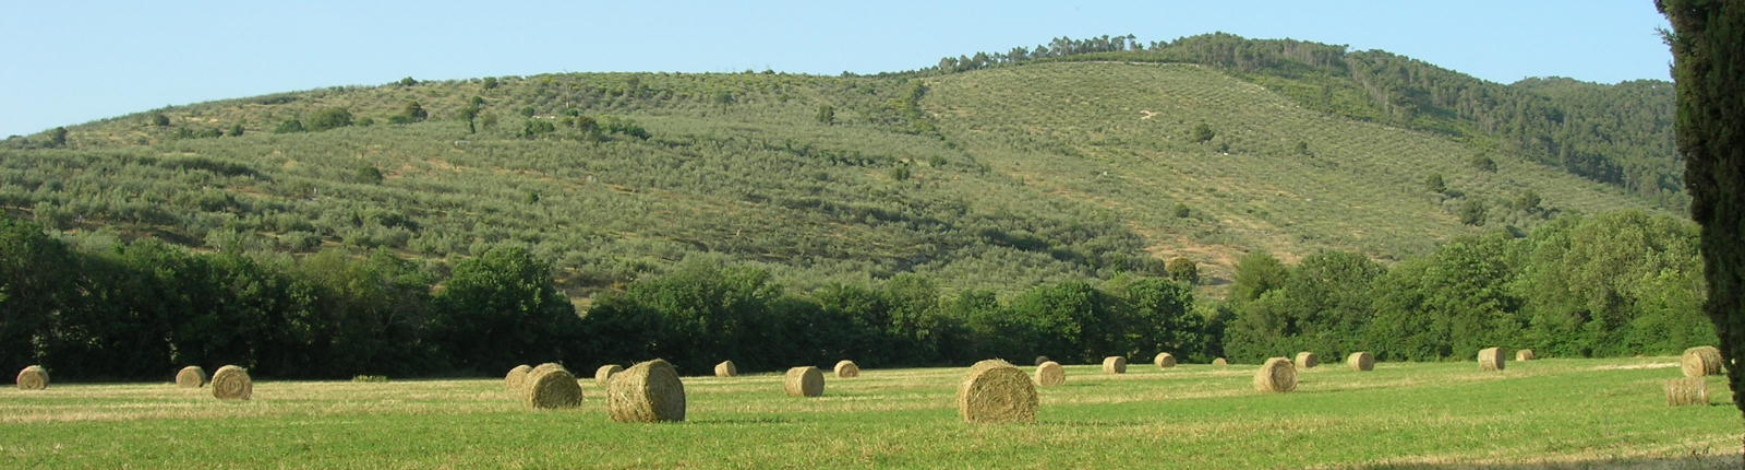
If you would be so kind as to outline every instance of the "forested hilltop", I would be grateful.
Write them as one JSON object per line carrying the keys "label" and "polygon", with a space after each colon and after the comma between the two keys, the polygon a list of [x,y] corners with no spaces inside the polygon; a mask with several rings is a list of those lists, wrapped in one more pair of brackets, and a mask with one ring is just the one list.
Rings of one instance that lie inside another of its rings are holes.
{"label": "forested hilltop", "polygon": [[1060,39],[1044,47],[948,59],[929,69],[871,76],[628,73],[556,74],[340,87],[171,107],[8,139],[0,147],[0,209],[6,213],[0,276],[0,360],[103,363],[84,377],[131,377],[161,365],[221,360],[263,366],[270,377],[496,372],[539,357],[597,362],[665,357],[689,371],[729,357],[754,370],[854,356],[870,366],[956,363],[989,356],[1091,359],[1110,353],[1169,350],[1197,360],[1223,355],[1242,360],[1310,348],[1333,352],[1369,347],[1386,359],[1469,357],[1474,344],[1499,343],[1576,356],[1672,351],[1707,336],[1683,317],[1700,298],[1689,225],[1672,217],[1684,204],[1668,132],[1672,99],[1665,83],[1590,84],[1555,78],[1497,85],[1390,54],[1309,43],[1208,35],[1143,46],[1129,38]]}

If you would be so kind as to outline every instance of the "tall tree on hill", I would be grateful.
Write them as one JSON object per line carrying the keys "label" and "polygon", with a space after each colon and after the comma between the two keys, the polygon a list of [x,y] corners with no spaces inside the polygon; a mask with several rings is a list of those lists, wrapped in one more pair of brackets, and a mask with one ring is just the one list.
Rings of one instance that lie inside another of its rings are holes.
{"label": "tall tree on hill", "polygon": [[1741,371],[1738,359],[1745,349],[1745,247],[1738,243],[1745,235],[1745,151],[1745,39],[1745,4],[1734,1],[1710,0],[1656,0],[1657,8],[1668,17],[1673,29],[1666,36],[1674,56],[1673,73],[1677,89],[1677,144],[1686,161],[1686,185],[1692,197],[1691,214],[1702,227],[1701,242],[1709,293],[1705,310],[1716,327],[1736,406],[1745,411],[1745,371]]}

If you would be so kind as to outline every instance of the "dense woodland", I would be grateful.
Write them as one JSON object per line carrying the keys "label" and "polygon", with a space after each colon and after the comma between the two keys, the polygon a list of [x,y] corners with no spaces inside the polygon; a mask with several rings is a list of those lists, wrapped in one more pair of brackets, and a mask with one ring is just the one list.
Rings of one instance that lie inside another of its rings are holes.
{"label": "dense woodland", "polygon": [[242,364],[269,378],[341,378],[357,375],[493,374],[526,362],[561,361],[577,368],[663,356],[689,374],[703,374],[716,361],[732,359],[748,370],[768,370],[852,358],[868,367],[961,364],[988,357],[1025,358],[1041,355],[1070,363],[1092,363],[1109,354],[1140,358],[1166,351],[1197,363],[1224,356],[1247,363],[1304,350],[1333,355],[1366,350],[1385,360],[1461,360],[1490,345],[1530,348],[1552,357],[1665,354],[1714,340],[1713,327],[1701,317],[1702,280],[1693,225],[1665,216],[1628,212],[1591,217],[1565,217],[1522,238],[1500,230],[1457,240],[1426,257],[1387,267],[1355,253],[1322,252],[1291,266],[1261,252],[1243,259],[1231,300],[1197,298],[1189,287],[1192,271],[1180,270],[1176,279],[1122,275],[1107,281],[1048,283],[1006,297],[984,290],[945,292],[923,276],[905,275],[869,284],[831,284],[805,293],[786,290],[758,267],[725,264],[718,258],[688,258],[678,269],[598,296],[583,316],[556,288],[549,263],[514,245],[494,247],[443,276],[379,250],[359,257],[335,249],[307,257],[258,259],[233,253],[194,254],[152,240],[91,247],[69,246],[28,221],[0,218],[0,300],[8,309],[0,330],[0,363],[43,363],[74,379],[160,379],[183,364]]}
{"label": "dense woodland", "polygon": [[1039,354],[1074,363],[1168,351],[1196,362],[1222,356],[1248,362],[1305,349],[1331,354],[1367,349],[1388,360],[1461,359],[1488,345],[1535,348],[1548,355],[1601,356],[1672,352],[1713,336],[1694,313],[1702,295],[1692,227],[1665,214],[1685,204],[1669,138],[1670,90],[1660,81],[1600,85],[1548,78],[1498,85],[1386,53],[1309,43],[1211,35],[1145,45],[1130,37],[1057,40],[1043,47],[947,59],[932,69],[876,76],[819,77],[784,74],[563,74],[333,88],[163,108],[0,142],[0,365],[43,363],[74,379],[153,379],[184,364],[239,363],[282,378],[496,374],[515,364],[558,359],[577,367],[665,356],[690,374],[726,358],[755,371],[853,358],[870,367],[964,363],[992,356],[1024,361]]}

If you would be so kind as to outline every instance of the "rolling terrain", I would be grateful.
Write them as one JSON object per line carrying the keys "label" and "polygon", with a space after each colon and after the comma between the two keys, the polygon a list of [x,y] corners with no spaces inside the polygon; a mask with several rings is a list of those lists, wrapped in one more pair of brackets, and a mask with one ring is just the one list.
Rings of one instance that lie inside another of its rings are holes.
{"label": "rolling terrain", "polygon": [[[151,236],[199,249],[299,254],[337,247],[386,250],[441,267],[504,243],[524,244],[556,263],[563,287],[574,297],[666,270],[687,257],[714,257],[768,268],[785,284],[806,288],[917,272],[952,290],[975,288],[1012,292],[1043,283],[1113,276],[1121,272],[1162,273],[1165,261],[1181,256],[1199,263],[1204,290],[1220,294],[1241,254],[1263,250],[1289,261],[1323,250],[1353,251],[1384,261],[1420,256],[1456,236],[1507,227],[1520,232],[1564,213],[1669,208],[1665,200],[1552,165],[1457,113],[1394,121],[1309,102],[1290,90],[1330,83],[1325,75],[1275,73],[1179,60],[1160,47],[1156,57],[1135,53],[1075,56],[1073,60],[1027,60],[970,69],[833,77],[780,74],[561,74],[339,87],[164,108],[7,140],[0,148],[0,209],[90,242]],[[1556,91],[1537,101],[1599,102],[1610,86],[1547,81],[1510,92]]]}

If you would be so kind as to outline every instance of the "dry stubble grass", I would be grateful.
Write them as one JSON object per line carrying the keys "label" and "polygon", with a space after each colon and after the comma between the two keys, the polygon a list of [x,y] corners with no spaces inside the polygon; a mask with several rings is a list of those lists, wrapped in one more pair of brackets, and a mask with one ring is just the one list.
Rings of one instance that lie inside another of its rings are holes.
{"label": "dry stubble grass", "polygon": [[[1328,367],[1302,371],[1296,393],[1263,395],[1250,389],[1251,369],[1185,364],[1166,372],[1153,369],[1106,377],[1098,365],[1066,366],[1073,379],[1061,387],[1043,388],[1037,425],[989,428],[964,425],[955,415],[955,387],[967,368],[872,370],[853,381],[834,381],[824,397],[797,401],[782,394],[782,375],[764,372],[735,378],[686,377],[690,422],[655,428],[613,426],[599,401],[590,401],[573,413],[532,413],[502,394],[500,379],[374,383],[261,381],[254,401],[230,403],[162,384],[126,385],[61,384],[44,392],[0,394],[0,468],[33,461],[52,467],[168,467],[193,465],[224,454],[241,467],[563,467],[914,467],[969,466],[995,461],[1042,467],[1142,468],[1163,460],[1194,468],[1342,467],[1367,464],[1604,463],[1711,462],[1690,456],[1737,455],[1737,411],[1724,406],[1667,408],[1661,386],[1679,371],[1653,366],[1677,361],[1660,358],[1599,360],[1550,359],[1520,364],[1501,373],[1479,373],[1471,362],[1436,364],[1381,363],[1370,373]],[[1715,404],[1731,401],[1718,377],[1711,377]],[[543,442],[541,453],[510,452],[527,442]],[[1567,394],[1576,385],[1592,393]]]}

